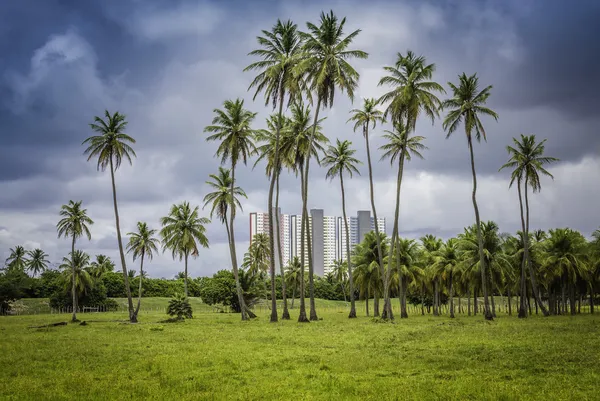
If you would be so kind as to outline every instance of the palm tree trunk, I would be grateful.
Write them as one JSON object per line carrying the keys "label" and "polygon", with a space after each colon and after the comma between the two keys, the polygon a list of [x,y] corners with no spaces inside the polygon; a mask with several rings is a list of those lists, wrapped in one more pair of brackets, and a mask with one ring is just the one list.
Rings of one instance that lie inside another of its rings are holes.
{"label": "palm tree trunk", "polygon": [[406,297],[407,289],[407,278],[403,276],[399,278],[400,288],[400,308],[401,306],[400,317],[401,319],[406,318],[408,318],[407,307]]}
{"label": "palm tree trunk", "polygon": [[467,134],[469,150],[470,152],[471,167],[473,180],[472,200],[476,219],[476,231],[478,243],[482,284],[481,283],[484,300],[484,316],[486,320],[493,320],[493,316],[491,312],[490,307],[486,282],[486,269],[482,235],[481,234],[481,225],[479,211],[476,198],[477,184],[475,165],[474,159],[472,142],[470,134]]}
{"label": "palm tree trunk", "polygon": [[[404,142],[404,147],[400,156],[397,177],[396,200],[394,222],[392,234],[392,238],[390,247],[389,260],[391,261],[393,256],[395,255],[396,259],[396,268],[398,268],[400,289],[401,307],[401,318],[408,318],[405,299],[406,297],[406,290],[403,285],[403,274],[400,265],[400,250],[396,243],[399,236],[399,219],[400,197],[401,187],[403,175],[403,171],[405,156],[407,135]],[[389,283],[391,272],[391,268],[388,266],[386,273],[385,282]],[[384,284],[384,300],[386,290]],[[386,312],[384,304],[384,315]],[[394,248],[396,248],[396,252],[394,253]],[[387,290],[389,293],[389,285]]]}
{"label": "palm tree trunk", "polygon": [[473,309],[474,315],[477,315],[478,311],[479,313],[478,302],[479,288],[476,286],[475,285],[474,292],[474,296]]}
{"label": "palm tree trunk", "polygon": [[112,156],[111,154],[110,161],[110,166],[111,178],[113,194],[113,200],[115,216],[117,236],[118,243],[120,256],[122,267],[124,283],[125,288],[128,301],[128,310],[131,323],[136,323],[137,319],[134,313],[134,309],[130,285],[129,287],[129,282],[126,265],[125,256],[123,248],[120,227],[120,223],[118,211],[114,170]]}
{"label": "palm tree trunk", "polygon": [[365,300],[366,308],[366,316],[369,317],[369,300],[370,296],[369,292],[369,288],[367,286],[367,291]]}
{"label": "palm tree trunk", "polygon": [[422,284],[421,293],[421,314],[424,315],[425,313],[424,309],[425,295],[425,283]]}
{"label": "palm tree trunk", "polygon": [[365,140],[368,164],[370,192],[370,198],[374,221],[378,258],[378,263],[380,271],[380,276],[383,281],[384,309],[382,318],[385,319],[393,320],[394,318],[389,297],[389,280],[385,272],[383,265],[383,255],[378,225],[377,215],[374,198],[374,189],[372,167],[369,142],[368,129],[368,123],[363,126],[363,133]]}
{"label": "palm tree trunk", "polygon": [[294,307],[295,296],[296,286],[293,286],[292,292],[292,296],[291,309],[295,308]]}
{"label": "palm tree trunk", "polygon": [[[234,228],[235,210],[235,205],[232,201],[230,214],[229,231],[230,242],[229,242],[231,261],[232,259],[232,268],[236,285],[236,289],[241,313],[241,317],[243,321],[255,316],[246,306],[244,299],[239,277],[235,244]],[[235,163],[232,162],[231,173],[231,180],[230,193],[231,199],[234,199],[235,175]],[[186,277],[187,279],[187,272]]]}
{"label": "palm tree trunk", "polygon": [[593,284],[590,283],[590,297],[589,301],[590,305],[590,314],[594,314],[594,308],[595,304],[594,303],[594,289]]}
{"label": "palm tree trunk", "polygon": [[[526,290],[526,274],[525,272],[527,260],[527,255],[526,251],[527,247],[525,218],[524,215],[523,203],[521,189],[521,180],[519,177],[517,185],[519,200],[521,220],[523,237],[524,248],[521,265],[520,288],[520,293],[524,294]],[[518,316],[520,318],[526,318],[527,316],[526,306],[524,301],[524,297],[521,296],[519,305]]]}
{"label": "palm tree trunk", "polygon": [[550,316],[546,308],[543,304],[540,297],[536,277],[531,260],[531,257],[529,253],[529,240],[528,236],[529,230],[529,214],[528,191],[528,180],[526,177],[524,185],[526,212],[525,234],[524,243],[524,247],[526,255],[532,289],[533,294],[537,303],[542,311],[544,316]]}
{"label": "palm tree trunk", "polygon": [[508,312],[509,316],[512,316],[512,314],[511,293],[510,289],[509,287],[507,291],[508,301]]}
{"label": "palm tree trunk", "polygon": [[439,313],[439,304],[438,299],[439,295],[438,290],[438,279],[436,276],[433,281],[434,286],[433,307],[433,315],[438,317]]}
{"label": "palm tree trunk", "polygon": [[376,289],[374,289],[374,304],[373,309],[374,317],[378,317],[380,316],[380,312],[379,308],[380,304],[379,299],[379,291]]}
{"label": "palm tree trunk", "polygon": [[141,257],[140,262],[140,270],[139,281],[138,296],[138,300],[136,308],[134,313],[136,317],[136,319],[140,309],[142,293],[142,289],[143,271],[143,265],[144,261],[145,251],[142,249]]}
{"label": "palm tree trunk", "polygon": [[570,313],[572,316],[576,315],[576,303],[575,290],[575,286],[573,282],[569,282],[569,305]]}
{"label": "palm tree trunk", "polygon": [[[307,229],[306,218],[303,207],[301,218],[301,262],[300,295],[299,297],[300,301],[300,310],[299,315],[298,322],[310,322],[306,315],[305,294],[305,281],[304,279],[305,257],[306,233]],[[304,195],[304,170],[303,166],[300,166],[301,177],[300,178],[301,182],[301,186],[302,200],[304,204],[305,193]]]}
{"label": "palm tree trunk", "polygon": [[468,293],[468,307],[467,305],[468,312],[468,316],[471,316],[471,291],[469,288]]}
{"label": "palm tree trunk", "polygon": [[184,258],[184,292],[186,299],[188,296],[188,287],[187,283],[188,279],[188,251],[185,251]]}
{"label": "palm tree trunk", "polygon": [[453,281],[452,272],[450,272],[449,275],[449,294],[450,300],[449,298],[450,304],[450,317],[453,318],[455,317],[454,312],[453,292]]}
{"label": "palm tree trunk", "polygon": [[349,230],[346,213],[345,196],[345,192],[343,178],[343,173],[344,172],[340,171],[340,180],[342,200],[342,211],[345,231],[346,245],[346,253],[348,270],[349,286],[349,294],[351,306],[348,318],[356,318],[356,314],[354,294],[353,272],[352,271],[351,258],[349,236]]}
{"label": "palm tree trunk", "polygon": [[276,225],[277,229],[276,233],[278,253],[278,257],[280,268],[280,272],[282,280],[282,295],[283,305],[282,320],[290,320],[290,316],[288,308],[287,293],[287,286],[285,280],[285,275],[283,261],[283,256],[281,246],[280,219],[279,221],[279,198],[280,190],[279,186],[280,174],[280,170],[277,171],[276,190],[276,198],[275,202],[276,218]]}
{"label": "palm tree trunk", "polygon": [[76,282],[75,263],[74,259],[75,245],[76,238],[73,234],[72,243],[71,257],[72,273],[72,322],[78,322],[76,314],[78,307],[78,300],[76,288]]}

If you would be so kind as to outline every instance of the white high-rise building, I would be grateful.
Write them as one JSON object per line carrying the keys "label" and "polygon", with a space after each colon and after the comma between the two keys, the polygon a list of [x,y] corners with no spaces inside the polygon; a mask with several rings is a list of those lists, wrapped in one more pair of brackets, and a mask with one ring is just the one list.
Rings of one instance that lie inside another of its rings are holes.
{"label": "white high-rise building", "polygon": [[[322,276],[330,271],[335,260],[346,259],[346,244],[345,227],[342,216],[323,216],[323,209],[310,209],[309,228],[311,235],[311,241],[313,257],[313,265],[315,274]],[[279,213],[279,221],[283,263],[286,267],[295,256],[301,259],[301,215],[293,215],[283,214]],[[368,211],[359,211],[357,216],[347,217],[349,231],[350,245],[351,249],[363,239],[365,234],[373,230],[375,222]],[[250,216],[250,235],[251,241],[255,234],[262,233],[268,234],[269,224],[269,218],[268,213],[252,212]],[[378,218],[378,231],[385,233],[385,218]],[[304,251],[306,268],[308,265],[308,245]],[[276,268],[279,272],[277,249],[276,249]]]}

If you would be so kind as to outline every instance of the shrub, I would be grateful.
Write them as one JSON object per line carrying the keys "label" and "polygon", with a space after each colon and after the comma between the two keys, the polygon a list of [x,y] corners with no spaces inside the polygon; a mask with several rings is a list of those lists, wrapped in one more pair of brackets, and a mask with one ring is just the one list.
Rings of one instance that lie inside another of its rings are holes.
{"label": "shrub", "polygon": [[175,317],[179,320],[188,319],[192,319],[192,308],[190,303],[187,297],[182,294],[177,294],[174,298],[169,301],[167,312],[169,316]]}

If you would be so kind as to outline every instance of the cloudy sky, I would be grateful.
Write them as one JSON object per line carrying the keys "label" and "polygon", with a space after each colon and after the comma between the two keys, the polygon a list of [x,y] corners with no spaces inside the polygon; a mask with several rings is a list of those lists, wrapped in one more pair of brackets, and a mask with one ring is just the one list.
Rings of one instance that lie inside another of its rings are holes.
{"label": "cloudy sky", "polygon": [[[8,257],[8,248],[22,243],[27,248],[42,247],[56,262],[68,252],[69,241],[57,238],[55,226],[61,204],[81,199],[94,221],[92,241],[82,240],[78,246],[93,254],[118,255],[109,174],[96,171],[95,164],[86,162],[81,142],[91,134],[88,124],[106,109],[126,113],[129,123],[128,133],[137,139],[135,164],[123,166],[116,178],[124,233],[134,230],[136,221],[144,221],[156,228],[171,204],[185,200],[199,206],[207,191],[206,180],[218,168],[214,144],[206,142],[203,128],[211,122],[212,110],[228,99],[243,97],[248,108],[258,112],[257,129],[272,110],[264,108],[262,99],[254,102],[247,88],[253,76],[241,70],[254,60],[246,55],[255,48],[259,29],[270,29],[277,19],[292,19],[303,30],[307,21],[317,22],[321,10],[333,9],[338,16],[347,16],[347,30],[362,29],[353,46],[369,53],[369,59],[353,62],[361,77],[355,104],[338,94],[334,107],[321,112],[327,118],[323,129],[329,138],[352,139],[361,160],[366,160],[362,138],[347,122],[349,109],[360,106],[361,98],[379,96],[385,88],[377,87],[384,66],[393,64],[397,53],[411,49],[437,65],[435,80],[445,85],[463,72],[479,74],[481,83],[494,86],[488,105],[499,113],[499,121],[484,120],[490,140],[475,147],[479,184],[478,198],[482,219],[497,221],[504,232],[515,232],[520,225],[516,190],[508,190],[508,172],[497,172],[507,158],[505,147],[521,133],[547,138],[547,154],[562,160],[550,168],[556,180],[544,179],[542,192],[531,198],[533,228],[573,227],[588,235],[600,225],[600,120],[599,113],[600,1],[584,0],[573,2],[549,0],[516,1],[299,1],[124,1],[25,0],[3,3],[0,12],[0,155],[0,259]],[[409,238],[431,233],[444,237],[453,236],[475,220],[470,199],[471,179],[466,141],[461,131],[446,141],[440,122],[422,120],[417,123],[418,134],[426,137],[426,160],[409,164],[402,195],[401,230]],[[240,182],[249,196],[237,221],[238,254],[240,258],[248,244],[248,212],[266,210],[268,182],[261,169],[240,168]],[[191,276],[207,275],[229,266],[225,228],[216,222],[207,227],[211,246],[189,265]],[[312,169],[309,208],[324,208],[327,216],[341,213],[338,184],[325,181],[323,169]],[[375,165],[376,201],[379,213],[388,218],[388,231],[393,217],[395,171],[386,162]],[[348,182],[348,213],[370,208],[366,166],[362,176]],[[298,182],[290,175],[282,180],[282,208],[285,213],[300,213]],[[152,276],[171,277],[183,267],[166,253],[146,266]],[[381,127],[373,133],[374,150],[381,145]]]}

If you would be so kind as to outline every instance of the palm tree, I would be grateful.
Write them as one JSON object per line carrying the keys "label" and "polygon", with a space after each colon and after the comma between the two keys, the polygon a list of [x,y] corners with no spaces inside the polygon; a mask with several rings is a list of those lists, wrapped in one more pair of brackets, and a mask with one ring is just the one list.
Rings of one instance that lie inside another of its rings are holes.
{"label": "palm tree", "polygon": [[206,236],[206,230],[205,225],[210,223],[209,219],[199,216],[198,206],[191,208],[189,202],[186,201],[178,205],[172,205],[169,215],[160,219],[162,227],[160,232],[163,242],[163,252],[167,249],[171,250],[173,259],[178,256],[179,260],[183,258],[185,262],[184,279],[184,291],[186,298],[188,295],[188,289],[187,285],[188,275],[188,259],[191,254],[194,258],[198,256],[198,245],[208,249],[209,242]]}
{"label": "palm tree", "polygon": [[351,179],[354,173],[360,175],[357,165],[362,163],[354,157],[356,150],[351,148],[352,143],[347,140],[341,141],[337,138],[335,147],[330,145],[322,162],[324,166],[329,168],[326,174],[326,178],[332,179],[339,175],[340,181],[342,200],[342,207],[346,244],[347,269],[349,280],[349,288],[351,307],[349,318],[355,318],[356,314],[354,294],[354,287],[352,273],[349,228],[346,213],[345,194],[343,176],[345,171]]}
{"label": "palm tree", "polygon": [[[231,200],[231,187],[232,181],[230,173],[230,170],[219,166],[218,174],[212,174],[208,176],[214,180],[205,182],[215,191],[207,194],[204,198],[204,208],[210,204],[212,204],[210,215],[211,220],[215,214],[224,226],[225,225],[227,233],[228,241],[230,240],[230,232],[227,220],[227,214]],[[235,185],[233,191],[234,195],[233,200],[236,206],[241,210],[243,210],[239,198],[243,197],[247,199],[247,196],[243,189]]]}
{"label": "palm tree", "polygon": [[[377,215],[374,198],[374,189],[372,167],[369,143],[369,128],[375,128],[378,122],[384,122],[383,113],[377,109],[378,102],[374,99],[365,99],[362,109],[355,109],[351,110],[352,116],[348,121],[354,121],[354,131],[361,128],[365,141],[367,156],[369,177],[371,208],[372,208],[374,221],[377,222]],[[375,230],[377,242],[378,262],[381,276],[383,280],[384,308],[382,318],[393,320],[393,314],[389,297],[389,280],[386,280],[386,276],[384,272],[383,259],[383,255],[380,241],[378,224],[375,224]]]}
{"label": "palm tree", "polygon": [[[321,107],[325,108],[333,106],[336,88],[346,93],[352,102],[354,96],[354,92],[358,84],[359,74],[347,61],[352,58],[366,59],[368,54],[360,50],[352,50],[348,49],[355,37],[359,34],[361,30],[356,30],[345,37],[344,28],[346,17],[339,21],[331,10],[329,14],[321,13],[319,26],[307,21],[308,32],[299,32],[299,36],[303,41],[303,58],[297,67],[298,74],[306,85],[310,99],[314,95],[317,100],[310,144],[312,143],[316,134],[318,118]],[[313,266],[312,254],[309,250],[310,320],[318,320],[314,299]],[[308,220],[308,181],[310,161],[310,152],[306,157],[304,165],[304,175],[305,179],[302,211],[304,218]]]}
{"label": "palm tree", "polygon": [[291,307],[293,310],[296,291],[300,286],[303,281],[303,272],[302,265],[299,258],[295,255],[292,260],[286,269],[285,274],[285,280],[288,287],[286,288],[292,288],[292,300]]}
{"label": "palm tree", "polygon": [[[540,175],[545,175],[554,178],[544,167],[544,166],[559,160],[552,157],[543,156],[545,147],[546,138],[537,144],[535,135],[526,136],[521,134],[521,141],[513,137],[514,147],[507,145],[507,150],[510,156],[510,160],[499,169],[512,168],[511,179],[509,189],[517,181],[521,220],[524,242],[524,249],[521,267],[521,293],[524,293],[526,288],[525,277],[525,265],[529,266],[529,272],[534,296],[537,303],[540,307],[544,316],[548,316],[549,313],[541,301],[537,284],[531,263],[529,253],[529,214],[528,191],[528,184],[531,184],[534,193],[541,191]],[[522,296],[519,312],[519,318],[525,318],[527,313],[525,307],[524,299]],[[526,211],[525,216],[523,209],[523,199],[521,189],[521,184],[524,184]]]}
{"label": "palm tree", "polygon": [[[298,80],[294,74],[294,70],[300,59],[302,44],[297,31],[297,25],[289,20],[284,23],[279,20],[270,31],[262,30],[263,36],[256,37],[261,48],[248,53],[250,55],[259,57],[263,60],[251,64],[243,70],[260,70],[248,89],[256,88],[254,100],[259,92],[265,91],[265,105],[272,103],[274,108],[279,107],[275,126],[274,163],[277,167],[271,175],[270,180],[268,203],[270,247],[270,263],[272,287],[272,296],[274,300],[275,286],[275,249],[274,238],[277,237],[279,254],[281,251],[281,240],[279,232],[279,217],[278,213],[273,214],[273,194],[275,185],[279,178],[280,136],[283,119],[283,106],[286,94],[288,95],[288,105],[299,93]],[[284,307],[282,319],[286,320],[290,319],[285,292],[285,280],[283,280],[283,301]],[[277,321],[277,312],[273,307],[271,321]],[[280,270],[283,277],[282,257],[279,257]],[[277,227],[276,232],[273,226]]]}
{"label": "palm tree", "polygon": [[433,267],[436,262],[436,255],[443,245],[443,241],[439,238],[430,234],[428,234],[420,238],[424,249],[422,256],[422,259],[424,263],[424,267],[430,274],[433,284],[433,312],[434,316],[438,316],[440,313],[440,303],[439,284],[440,278]]}
{"label": "palm tree", "polygon": [[477,235],[481,268],[481,277],[485,311],[484,318],[491,321],[493,317],[490,308],[486,283],[486,271],[483,242],[481,235],[480,216],[476,198],[477,182],[473,150],[472,135],[474,130],[476,140],[480,142],[482,137],[486,141],[486,132],[480,119],[481,115],[492,116],[496,121],[499,115],[485,105],[491,93],[492,86],[488,86],[480,91],[476,74],[468,76],[464,73],[458,77],[460,82],[458,86],[448,82],[453,92],[453,97],[444,101],[442,107],[449,110],[443,122],[443,127],[447,132],[447,138],[456,131],[460,123],[464,124],[470,156],[473,183],[472,200],[475,214]]}
{"label": "palm tree", "polygon": [[103,274],[105,272],[113,272],[115,267],[113,261],[107,256],[102,254],[98,254],[95,261],[90,264],[96,267],[97,267],[102,270]]}
{"label": "palm tree", "polygon": [[91,234],[88,227],[94,224],[92,219],[88,217],[87,210],[81,207],[82,201],[75,202],[70,200],[68,205],[62,205],[60,212],[61,219],[57,225],[58,237],[71,237],[72,241],[71,252],[71,264],[73,277],[72,284],[72,294],[73,310],[72,321],[76,323],[77,319],[76,314],[78,305],[77,304],[76,282],[75,278],[76,272],[75,259],[75,246],[76,240],[84,235],[91,241]]}
{"label": "palm tree", "polygon": [[333,277],[335,282],[337,282],[340,286],[344,296],[344,302],[346,302],[346,296],[345,283],[348,278],[348,266],[346,261],[340,260],[333,260],[332,270],[328,273],[331,273]]}
{"label": "palm tree", "polygon": [[134,315],[137,316],[140,308],[142,293],[142,283],[144,275],[143,265],[145,256],[152,261],[155,251],[157,254],[158,250],[157,245],[159,244],[159,240],[155,236],[157,230],[149,228],[145,222],[137,222],[137,232],[131,232],[127,234],[130,238],[127,247],[127,252],[132,254],[134,262],[139,256],[140,260],[140,272],[139,279],[138,300]]}
{"label": "palm tree", "polygon": [[123,274],[124,283],[128,300],[128,307],[130,322],[134,323],[137,322],[134,312],[133,302],[128,277],[124,251],[122,242],[115,181],[114,173],[120,166],[124,158],[132,165],[132,156],[136,157],[135,150],[130,146],[136,142],[132,137],[124,133],[127,123],[125,116],[117,111],[112,115],[105,109],[105,120],[97,116],[94,119],[94,123],[90,124],[91,129],[99,134],[88,138],[81,144],[88,146],[84,152],[88,157],[88,161],[93,158],[97,158],[97,169],[103,171],[108,167],[110,168],[113,198],[113,202],[115,217],[117,237]]}
{"label": "palm tree", "polygon": [[[381,161],[389,157],[391,166],[398,160],[398,167],[396,191],[396,199],[395,214],[390,251],[390,257],[394,257],[394,250],[399,234],[399,221],[400,193],[403,176],[405,160],[411,161],[413,155],[423,160],[423,155],[419,152],[428,148],[421,143],[425,138],[421,136],[417,136],[409,137],[409,130],[403,125],[401,117],[393,122],[393,131],[385,130],[384,137],[388,142],[379,148],[384,152]],[[403,314],[401,310],[401,318],[408,318],[405,308]],[[400,273],[400,284],[402,284],[402,277]],[[396,259],[401,256],[396,252]],[[384,280],[389,281],[389,277],[384,277]],[[388,274],[392,273],[390,268]]]}
{"label": "palm tree", "polygon": [[11,269],[15,269],[19,270],[24,271],[28,263],[27,257],[27,253],[24,247],[19,245],[14,248],[10,248],[10,256],[6,259],[5,264],[7,268]]}
{"label": "palm tree", "polygon": [[[387,253],[387,239],[385,233],[376,234],[374,231],[369,231],[365,236],[362,242],[355,247],[353,258],[353,264],[357,271],[356,275],[359,276],[358,270],[361,277],[356,277],[357,285],[367,290],[366,296],[367,304],[370,295],[374,295],[374,316],[379,317],[379,298],[382,288],[382,273],[379,268],[378,256],[379,244],[381,244],[383,254]],[[366,287],[366,279],[370,284]],[[379,239],[375,238],[379,235]]]}
{"label": "palm tree", "polygon": [[437,274],[438,275],[446,278],[448,282],[448,291],[450,302],[450,317],[455,318],[454,309],[454,297],[453,279],[461,259],[459,254],[458,241],[456,238],[449,238],[442,246],[439,250],[435,252],[436,260],[433,267]]}
{"label": "palm tree", "polygon": [[93,281],[87,269],[90,258],[88,254],[80,250],[70,253],[71,258],[63,257],[63,263],[58,267],[63,269],[63,274],[64,282],[68,288],[69,283],[75,294],[75,299],[77,299],[89,289],[93,286]]}
{"label": "palm tree", "polygon": [[253,275],[257,274],[263,276],[270,267],[270,261],[269,259],[272,253],[270,251],[270,241],[268,235],[264,233],[254,234],[247,253],[245,254],[242,266],[249,274]]}
{"label": "palm tree", "polygon": [[411,282],[415,282],[420,274],[418,265],[419,261],[420,251],[418,243],[415,240],[398,237],[396,246],[396,257],[391,265],[396,267],[398,274],[399,297],[400,301],[401,318],[408,318],[406,300],[406,296],[409,284],[409,278]]}
{"label": "palm tree", "polygon": [[[240,99],[228,100],[224,102],[224,110],[214,109],[215,116],[212,121],[212,125],[205,127],[204,131],[213,134],[207,137],[207,141],[220,141],[216,154],[221,157],[221,164],[231,161],[231,172],[230,199],[234,199],[235,185],[235,169],[238,163],[243,162],[245,166],[249,157],[256,152],[254,141],[255,131],[250,127],[257,114],[244,109],[244,101]],[[229,240],[232,265],[241,311],[242,321],[255,316],[244,303],[243,293],[239,279],[234,233],[235,205],[230,203],[229,224],[230,236]],[[276,314],[276,307],[272,313]]]}
{"label": "palm tree", "polygon": [[47,269],[48,263],[49,263],[47,259],[49,255],[39,248],[28,252],[29,259],[26,264],[28,270],[31,271],[34,277],[40,273]]}

